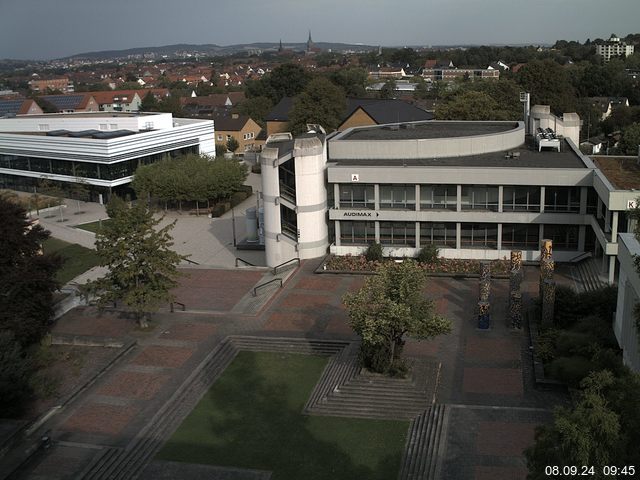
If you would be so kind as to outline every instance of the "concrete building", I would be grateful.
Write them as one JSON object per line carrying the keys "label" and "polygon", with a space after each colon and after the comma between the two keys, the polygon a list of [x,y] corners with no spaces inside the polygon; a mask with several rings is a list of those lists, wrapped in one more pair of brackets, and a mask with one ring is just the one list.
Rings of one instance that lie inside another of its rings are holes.
{"label": "concrete building", "polygon": [[113,192],[127,193],[127,188],[137,167],[186,153],[196,153],[215,156],[214,127],[212,120],[203,120],[174,118],[168,113],[115,113],[97,112],[89,113],[55,114],[33,115],[0,119],[0,187],[33,191],[39,180],[46,179],[58,183],[62,186],[81,181],[91,188],[94,200],[98,200],[100,194],[104,200]]}
{"label": "concrete building", "polygon": [[596,44],[596,54],[602,57],[604,62],[608,62],[611,58],[620,56],[625,57],[634,54],[634,45],[627,44],[615,35],[612,35],[609,40],[601,44]]}
{"label": "concrete building", "polygon": [[633,233],[620,233],[619,251],[618,256],[620,267],[620,271],[618,283],[618,296],[616,312],[613,329],[619,345],[623,352],[623,362],[636,372],[640,372],[640,332],[636,324],[636,307],[640,301],[640,276],[635,266],[635,257],[640,255],[640,244]]}
{"label": "concrete building", "polygon": [[31,79],[28,83],[30,89],[36,92],[59,91],[66,93],[74,93],[74,86],[72,82],[66,77],[61,78],[43,79]]}
{"label": "concrete building", "polygon": [[[428,243],[438,246],[443,257],[453,258],[497,259],[509,256],[511,249],[521,249],[525,260],[538,260],[541,238],[553,239],[555,261],[569,261],[589,252],[602,259],[602,269],[607,272],[612,283],[615,279],[618,232],[628,230],[627,208],[638,192],[611,183],[606,173],[617,169],[600,167],[577,149],[580,120],[574,113],[556,119],[543,105],[531,108],[530,130],[535,134],[526,135],[524,122],[417,122],[353,128],[327,136],[312,132],[295,140],[282,134],[269,138],[261,158],[263,182],[267,261],[272,266],[295,256],[307,258],[324,254],[323,247],[328,244],[330,252],[338,255],[359,254],[372,242],[382,243],[386,256],[413,257]],[[636,179],[640,189],[640,171]]]}
{"label": "concrete building", "polygon": [[237,154],[242,155],[246,152],[252,152],[259,151],[264,142],[257,139],[262,129],[255,121],[248,116],[244,115],[233,114],[214,117],[216,131],[216,143],[225,146],[232,137],[238,142]]}

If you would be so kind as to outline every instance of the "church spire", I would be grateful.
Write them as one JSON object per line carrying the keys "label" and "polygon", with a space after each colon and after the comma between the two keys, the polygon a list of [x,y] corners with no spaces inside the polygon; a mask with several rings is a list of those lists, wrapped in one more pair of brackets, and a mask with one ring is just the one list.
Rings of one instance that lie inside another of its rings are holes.
{"label": "church spire", "polygon": [[278,51],[281,52],[283,51],[282,41],[280,38]]}
{"label": "church spire", "polygon": [[311,30],[309,30],[309,33],[307,43],[307,52],[310,52],[313,46],[313,43],[311,34]]}

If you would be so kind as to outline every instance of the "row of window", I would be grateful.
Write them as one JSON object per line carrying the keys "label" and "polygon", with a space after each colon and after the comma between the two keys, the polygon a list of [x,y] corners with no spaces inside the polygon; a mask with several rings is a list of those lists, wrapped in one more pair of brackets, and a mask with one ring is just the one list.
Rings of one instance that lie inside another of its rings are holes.
{"label": "row of window", "polygon": [[89,162],[82,162],[35,157],[8,155],[0,154],[0,168],[68,176],[91,179],[112,180],[128,177],[133,175],[138,166],[154,163],[166,158],[172,158],[190,153],[198,153],[198,146],[188,147],[109,164]]}
{"label": "row of window", "polygon": [[[502,233],[501,244],[503,249],[538,250],[540,234],[540,224],[502,224]],[[461,223],[460,244],[462,248],[497,249],[498,243],[498,224],[476,223]],[[379,222],[379,242],[384,246],[416,247],[416,222]],[[432,244],[439,247],[456,248],[457,227],[455,222],[436,223],[430,222],[419,222],[419,235],[420,245]],[[366,245],[376,241],[375,222],[340,221],[340,237],[341,245]],[[544,225],[544,237],[553,240],[554,248],[558,250],[578,250],[578,225]]]}
{"label": "row of window", "polygon": [[[521,211],[540,212],[541,192],[540,187],[524,186],[504,186],[503,190],[502,211]],[[457,185],[420,185],[420,195],[419,204],[421,210],[432,209],[457,211]],[[499,195],[497,186],[464,186],[462,187],[460,202],[462,210],[476,210],[499,211]],[[379,185],[379,209],[393,209],[416,210],[416,192],[415,185]],[[545,187],[545,212],[567,212],[578,213],[580,209],[580,187]],[[360,208],[375,209],[374,185],[341,184],[339,203],[341,208]],[[598,201],[596,197],[590,199],[592,203]]]}

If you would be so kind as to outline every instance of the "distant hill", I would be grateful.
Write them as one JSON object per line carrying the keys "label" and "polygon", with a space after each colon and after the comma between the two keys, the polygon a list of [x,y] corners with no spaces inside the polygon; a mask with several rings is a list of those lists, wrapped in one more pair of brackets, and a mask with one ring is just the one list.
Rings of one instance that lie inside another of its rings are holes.
{"label": "distant hill", "polygon": [[[154,47],[142,47],[120,50],[113,50],[81,53],[58,59],[61,60],[77,60],[81,59],[94,60],[103,60],[150,56],[155,58],[167,56],[172,57],[191,55],[208,56],[230,55],[257,50],[277,50],[279,43],[256,43],[222,46],[211,44],[196,45],[192,44],[179,44]],[[323,50],[342,51],[352,50],[359,51],[377,50],[377,46],[323,42],[313,43],[318,48]],[[306,43],[285,43],[283,48],[301,51],[306,48]]]}

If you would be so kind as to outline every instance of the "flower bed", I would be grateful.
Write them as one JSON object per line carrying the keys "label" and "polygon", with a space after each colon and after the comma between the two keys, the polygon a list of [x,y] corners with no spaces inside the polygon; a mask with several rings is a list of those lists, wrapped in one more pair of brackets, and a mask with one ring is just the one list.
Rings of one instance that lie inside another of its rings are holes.
{"label": "flower bed", "polygon": [[[480,260],[457,259],[450,259],[440,258],[436,262],[428,263],[420,263],[421,267],[430,274],[445,274],[469,276],[474,276],[479,275],[481,262]],[[366,273],[375,272],[383,262],[393,261],[393,259],[386,259],[382,261],[368,261],[363,255],[357,256],[350,255],[340,256],[330,255],[323,264],[327,267],[322,271],[357,272]],[[509,266],[510,262],[505,259],[491,261],[491,271],[492,275],[507,275],[509,271]]]}

